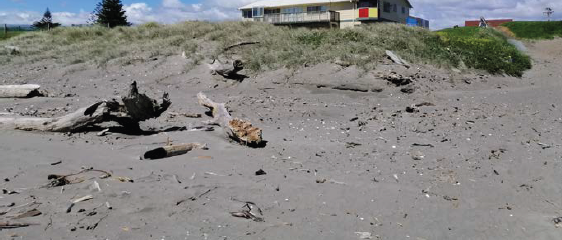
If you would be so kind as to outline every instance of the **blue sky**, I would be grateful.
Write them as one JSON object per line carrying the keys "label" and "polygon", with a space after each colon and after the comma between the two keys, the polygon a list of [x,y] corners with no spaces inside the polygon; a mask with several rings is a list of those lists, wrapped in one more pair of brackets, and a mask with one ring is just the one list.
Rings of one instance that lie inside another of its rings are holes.
{"label": "blue sky", "polygon": [[[552,7],[555,12],[553,19],[562,20],[562,0],[430,0],[410,0],[414,8],[411,15],[428,19],[433,29],[437,29],[459,25],[463,25],[465,20],[479,19],[480,15],[490,19],[497,18],[512,18],[516,20],[546,20],[543,12],[545,7]],[[129,21],[135,23],[142,23],[152,21],[167,23],[195,20],[219,21],[240,19],[240,13],[236,8],[258,0],[124,0],[123,2]],[[65,25],[85,23],[93,9],[100,0],[0,0],[0,24],[30,24],[40,19],[45,9],[49,7],[53,14],[54,20]]]}
{"label": "blue sky", "polygon": [[[97,0],[57,0],[53,1],[45,0],[0,0],[0,9],[7,10],[12,10],[40,11],[44,11],[48,6],[52,11],[71,12],[79,12],[80,10],[89,11],[93,10],[98,2],[101,2]],[[126,1],[122,1],[124,5],[129,5],[135,3],[142,2],[146,3],[150,6],[157,6],[161,4],[162,0],[147,0],[143,1],[127,0]],[[189,4],[201,2],[198,0],[183,0],[184,3]]]}

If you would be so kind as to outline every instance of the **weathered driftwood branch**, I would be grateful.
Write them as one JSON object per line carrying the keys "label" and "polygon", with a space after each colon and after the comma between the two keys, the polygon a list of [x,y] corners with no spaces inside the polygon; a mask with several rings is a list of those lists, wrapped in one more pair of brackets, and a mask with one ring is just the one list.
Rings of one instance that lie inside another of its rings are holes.
{"label": "weathered driftwood branch", "polygon": [[206,145],[205,144],[195,143],[191,143],[187,144],[175,145],[166,146],[154,149],[146,152],[143,159],[149,160],[153,160],[166,158],[185,154],[193,150],[198,149],[206,149]]}
{"label": "weathered driftwood branch", "polygon": [[6,118],[0,118],[0,128],[7,128],[30,131],[65,132],[76,132],[103,122],[116,122],[131,131],[140,131],[139,122],[152,118],[157,118],[172,104],[165,92],[162,100],[159,102],[150,98],[143,94],[139,94],[136,82],[133,82],[130,87],[129,94],[122,99],[124,104],[121,104],[115,100],[109,101],[101,101],[87,107],[79,109],[75,112],[61,117],[47,118],[22,118],[18,117]]}
{"label": "weathered driftwood branch", "polygon": [[258,41],[251,41],[247,42],[240,42],[236,44],[226,47],[223,50],[223,52],[229,51],[229,50],[234,48],[236,47],[248,45],[260,44],[260,42]]}
{"label": "weathered driftwood branch", "polygon": [[227,133],[228,137],[242,144],[250,146],[260,146],[265,142],[262,138],[262,130],[259,128],[253,127],[251,123],[248,121],[237,119],[232,117],[226,108],[224,103],[216,103],[209,99],[205,94],[201,92],[196,96],[198,96],[199,104],[210,109],[212,112],[213,120],[207,121],[204,123],[209,124],[213,124],[221,126]]}
{"label": "weathered driftwood branch", "polygon": [[23,85],[6,85],[0,86],[0,98],[28,98],[43,95],[39,92],[40,86],[41,85],[30,84],[27,84]]}
{"label": "weathered driftwood branch", "polygon": [[240,60],[235,60],[230,64],[226,64],[222,63],[218,60],[215,60],[214,63],[208,65],[209,69],[211,70],[211,74],[216,75],[220,75],[226,78],[231,79],[239,79],[240,77],[241,76],[237,73],[244,69],[244,65],[242,61]]}

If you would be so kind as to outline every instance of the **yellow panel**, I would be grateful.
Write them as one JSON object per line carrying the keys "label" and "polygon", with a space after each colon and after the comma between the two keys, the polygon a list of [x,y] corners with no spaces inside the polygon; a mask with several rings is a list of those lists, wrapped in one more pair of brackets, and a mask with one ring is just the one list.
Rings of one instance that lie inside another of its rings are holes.
{"label": "yellow panel", "polygon": [[369,18],[378,18],[378,9],[376,8],[370,8],[369,11]]}

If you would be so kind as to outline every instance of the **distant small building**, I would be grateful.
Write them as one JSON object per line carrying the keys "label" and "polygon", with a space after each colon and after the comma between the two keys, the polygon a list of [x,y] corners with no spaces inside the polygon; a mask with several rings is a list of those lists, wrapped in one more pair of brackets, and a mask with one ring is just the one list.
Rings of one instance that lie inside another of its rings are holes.
{"label": "distant small building", "polygon": [[[513,19],[496,19],[494,20],[486,20],[489,26],[493,27],[497,27],[505,23],[509,22],[513,22]],[[465,21],[465,26],[468,27],[478,27],[480,24],[480,20],[471,20],[469,21]]]}
{"label": "distant small building", "polygon": [[409,0],[261,0],[239,8],[245,21],[253,21],[266,22],[278,25],[284,25],[314,27],[332,27],[345,28],[352,27],[364,24],[379,22],[394,22],[406,24],[412,6]]}
{"label": "distant small building", "polygon": [[421,18],[411,16],[407,19],[407,23],[405,23],[409,26],[415,26],[429,29],[429,21]]}

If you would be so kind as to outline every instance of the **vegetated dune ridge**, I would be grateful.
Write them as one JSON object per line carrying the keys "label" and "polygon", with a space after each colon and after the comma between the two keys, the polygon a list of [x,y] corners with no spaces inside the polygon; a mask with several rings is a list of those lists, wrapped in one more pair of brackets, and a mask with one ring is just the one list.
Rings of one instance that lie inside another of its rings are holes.
{"label": "vegetated dune ridge", "polygon": [[[10,63],[0,66],[0,83],[5,84],[35,83],[42,85],[50,97],[26,99],[0,99],[0,111],[29,116],[60,116],[101,99],[110,99],[124,94],[131,81],[137,81],[141,90],[154,97],[168,91],[173,104],[167,112],[186,113],[204,113],[205,109],[198,105],[196,95],[201,90],[216,102],[225,102],[232,115],[249,120],[262,129],[268,146],[256,149],[228,142],[221,132],[172,132],[146,136],[133,136],[115,133],[99,137],[96,133],[58,134],[0,130],[0,176],[5,194],[0,195],[0,222],[37,223],[25,228],[1,230],[2,238],[49,239],[357,239],[370,237],[374,239],[559,239],[562,233],[552,219],[562,216],[559,180],[561,173],[561,78],[560,59],[562,39],[535,42],[527,46],[535,66],[521,78],[503,77],[474,73],[461,74],[424,65],[414,65],[409,70],[382,59],[374,69],[365,72],[354,66],[345,67],[329,63],[317,64],[294,71],[285,69],[265,71],[240,83],[210,75],[205,65],[197,65],[186,71],[182,56],[154,57],[122,66],[93,67],[85,63],[64,67],[41,60],[28,64]],[[185,155],[154,161],[139,161],[140,154],[168,143],[202,142],[208,145],[209,150],[196,150]],[[89,167],[112,172],[112,178],[100,179],[101,173],[90,173],[80,176],[83,182],[56,188],[38,188],[48,183],[48,174],[72,174]],[[198,126],[203,119],[164,115],[146,123],[144,127]],[[245,201],[254,202],[263,212],[263,223],[234,217],[230,213],[244,210]],[[409,94],[382,79],[392,71],[413,79],[413,93]],[[18,219],[8,218],[36,208],[42,215]],[[78,203],[67,213],[71,201],[92,194],[93,200]],[[260,168],[268,174],[255,176]],[[371,92],[357,92],[366,88]]]}
{"label": "vegetated dune ridge", "polygon": [[[274,26],[266,23],[242,22],[223,22],[219,23],[199,22],[186,22],[177,24],[163,25],[149,23],[133,27],[121,27],[110,29],[98,26],[94,27],[74,27],[58,28],[51,31],[29,33],[6,41],[3,45],[16,45],[21,49],[16,58],[7,51],[0,50],[0,64],[11,63],[28,64],[46,60],[52,61],[61,66],[74,65],[84,63],[102,66],[124,66],[145,61],[164,56],[173,56],[181,53],[191,61],[185,63],[183,71],[188,71],[202,62],[222,56],[234,56],[243,60],[250,71],[257,72],[287,68],[293,69],[328,62],[356,65],[365,70],[371,70],[376,67],[377,61],[384,58],[386,49],[393,51],[410,62],[427,64],[447,68],[471,68],[483,70],[496,74],[504,73],[514,76],[518,76],[531,67],[528,57],[518,52],[501,33],[493,29],[469,28],[446,29],[436,33],[422,28],[414,28],[399,24],[375,24],[353,29],[298,29]],[[257,42],[261,43],[225,51],[230,45],[242,42]]]}

